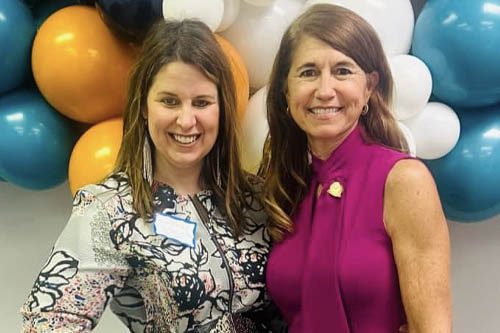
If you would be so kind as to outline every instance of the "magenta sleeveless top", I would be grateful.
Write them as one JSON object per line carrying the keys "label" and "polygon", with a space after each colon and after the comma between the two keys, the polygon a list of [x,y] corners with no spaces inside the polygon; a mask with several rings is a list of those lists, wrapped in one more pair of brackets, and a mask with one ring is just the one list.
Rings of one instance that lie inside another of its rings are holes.
{"label": "magenta sleeveless top", "polygon": [[[399,327],[406,322],[401,298],[397,273],[392,250],[392,244],[383,224],[383,200],[385,183],[388,173],[397,161],[410,156],[378,145],[366,143],[361,136],[362,127],[357,126],[325,162],[312,157],[312,174],[309,191],[293,217],[294,232],[286,236],[284,240],[275,244],[268,260],[266,275],[269,293],[280,309],[289,326],[289,333],[315,332],[356,333],[379,333],[398,332]],[[339,198],[328,193],[330,186],[336,182],[344,188]],[[323,187],[318,197],[316,192],[319,184]]]}

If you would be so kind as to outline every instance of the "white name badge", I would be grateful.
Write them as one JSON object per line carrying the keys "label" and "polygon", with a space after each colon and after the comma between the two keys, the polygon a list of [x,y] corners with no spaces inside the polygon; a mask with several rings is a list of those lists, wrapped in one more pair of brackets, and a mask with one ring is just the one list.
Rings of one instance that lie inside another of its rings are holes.
{"label": "white name badge", "polygon": [[196,228],[197,224],[192,221],[176,217],[170,214],[156,214],[153,225],[154,230],[155,234],[159,234],[183,244],[194,248],[196,243]]}

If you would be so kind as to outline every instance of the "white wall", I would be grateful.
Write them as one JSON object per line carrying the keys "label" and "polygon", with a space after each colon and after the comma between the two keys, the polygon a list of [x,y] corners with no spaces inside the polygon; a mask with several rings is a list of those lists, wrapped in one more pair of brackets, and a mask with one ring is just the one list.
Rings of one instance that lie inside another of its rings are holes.
{"label": "white wall", "polygon": [[[71,209],[71,197],[66,183],[53,190],[38,192],[19,189],[9,184],[0,182],[0,294],[3,300],[0,304],[0,332],[18,332],[20,328],[20,320],[19,309],[26,298],[39,270],[43,265],[55,240],[65,224]],[[486,222],[471,224],[449,222],[452,251],[452,282],[454,321],[454,333],[491,333],[500,331],[500,317],[497,312],[500,307],[500,215]],[[127,332],[125,328],[110,312],[106,312],[96,332]]]}

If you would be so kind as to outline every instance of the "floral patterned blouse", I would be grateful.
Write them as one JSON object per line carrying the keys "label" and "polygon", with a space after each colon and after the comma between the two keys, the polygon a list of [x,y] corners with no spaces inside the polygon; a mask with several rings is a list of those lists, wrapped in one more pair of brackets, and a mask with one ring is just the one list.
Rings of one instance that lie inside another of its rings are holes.
{"label": "floral patterned blouse", "polygon": [[108,303],[111,309],[132,332],[255,332],[268,331],[268,327],[257,320],[268,305],[264,281],[264,270],[271,242],[263,223],[266,217],[261,206],[250,195],[248,199],[252,208],[246,211],[249,227],[243,236],[236,238],[215,204],[211,191],[205,190],[193,196],[179,195],[168,185],[157,185],[154,194],[154,214],[165,214],[196,223],[194,246],[181,243],[156,232],[153,223],[144,221],[133,211],[130,187],[124,174],[111,176],[104,184],[86,186],[75,194],[72,214],[67,225],[57,241],[46,264],[42,269],[22,310],[24,332],[79,332],[92,330],[97,324]]}

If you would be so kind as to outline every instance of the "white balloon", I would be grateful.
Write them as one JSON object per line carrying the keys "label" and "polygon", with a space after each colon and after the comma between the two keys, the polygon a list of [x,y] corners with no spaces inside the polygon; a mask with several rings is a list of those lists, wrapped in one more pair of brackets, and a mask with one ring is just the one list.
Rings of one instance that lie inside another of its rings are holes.
{"label": "white balloon", "polygon": [[389,59],[389,63],[394,81],[394,107],[395,115],[398,120],[403,120],[411,118],[425,107],[431,95],[432,89],[432,77],[430,71],[423,61],[418,58],[411,55],[397,55]]}
{"label": "white balloon", "polygon": [[240,7],[240,0],[224,0],[224,10],[223,17],[219,26],[217,29],[217,33],[225,30],[234,23],[235,20],[239,13]]}
{"label": "white balloon", "polygon": [[162,8],[163,12],[163,16],[165,20],[172,19],[179,19],[192,18],[197,19],[205,23],[213,32],[217,29],[222,20],[224,12],[224,0],[163,0]]}
{"label": "white balloon", "polygon": [[424,159],[436,159],[442,157],[452,150],[457,143],[460,133],[460,124],[459,119],[455,112],[448,106],[444,104],[436,102],[429,102],[422,111],[415,116],[402,122],[411,130],[416,143],[417,157]]}
{"label": "white balloon", "polygon": [[408,146],[409,152],[410,155],[414,157],[416,156],[416,145],[415,140],[411,131],[405,124],[399,121],[398,120],[398,125],[400,129],[406,140]]}
{"label": "white balloon", "polygon": [[256,173],[262,158],[263,147],[269,130],[267,119],[267,109],[266,105],[267,95],[267,86],[265,86],[258,90],[250,99],[244,116],[242,122],[242,140],[241,159],[243,168],[249,172]]}
{"label": "white balloon", "polygon": [[274,0],[243,0],[246,2],[252,5],[257,6],[269,6]]}
{"label": "white balloon", "polygon": [[250,86],[254,89],[258,89],[264,86],[268,82],[273,62],[277,52],[283,33],[289,25],[298,15],[301,10],[303,3],[299,0],[275,0],[272,5],[265,7],[260,7],[254,6],[242,1],[239,15],[234,23],[225,31],[220,34],[230,41],[236,48],[243,58],[249,74]]}
{"label": "white balloon", "polygon": [[414,14],[410,0],[309,0],[304,4],[304,9],[315,4],[322,3],[327,3],[339,5],[349,9],[355,12],[362,17],[373,26],[381,41],[384,49],[387,56],[402,54],[407,54],[410,49],[412,39],[414,24]]}

